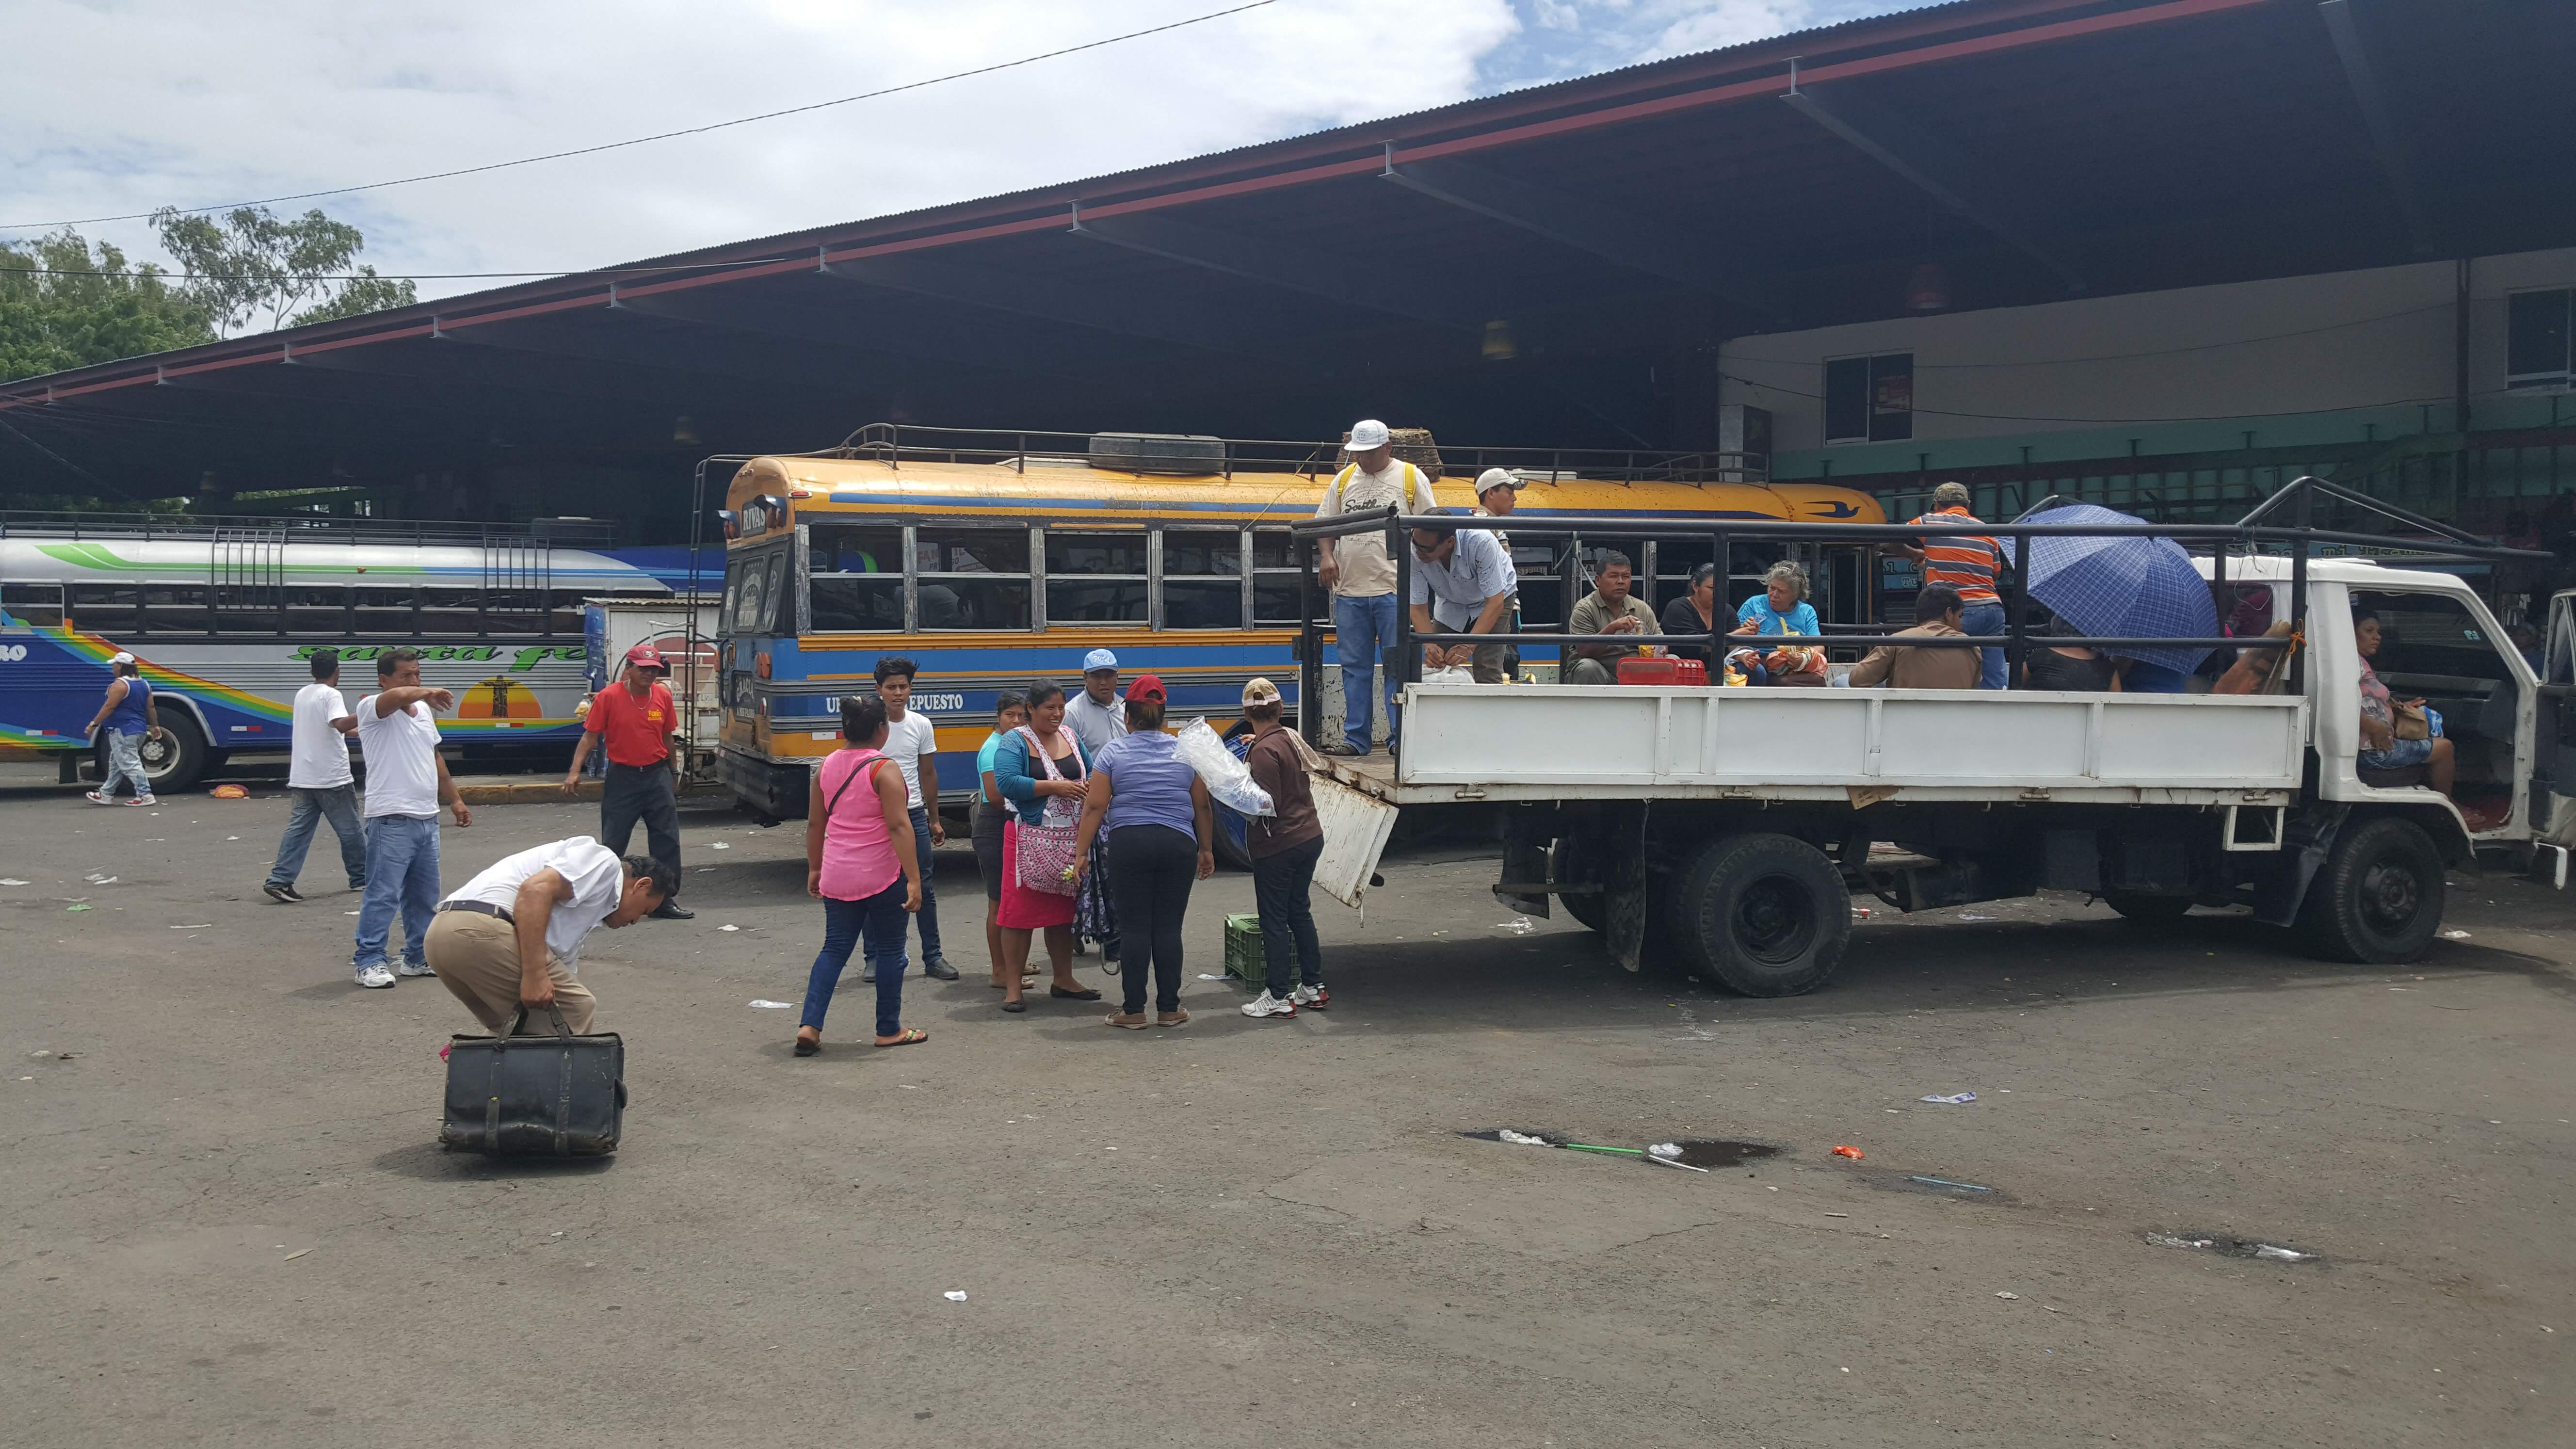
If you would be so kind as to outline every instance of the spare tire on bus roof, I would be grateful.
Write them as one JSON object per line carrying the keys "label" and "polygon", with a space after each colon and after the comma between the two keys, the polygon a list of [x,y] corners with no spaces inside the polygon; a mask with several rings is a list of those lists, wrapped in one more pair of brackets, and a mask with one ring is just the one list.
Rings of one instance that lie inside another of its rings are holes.
{"label": "spare tire on bus roof", "polygon": [[1218,437],[1199,435],[1101,433],[1092,436],[1089,443],[1089,464],[1098,469],[1139,473],[1183,475],[1215,474],[1225,471],[1225,442]]}

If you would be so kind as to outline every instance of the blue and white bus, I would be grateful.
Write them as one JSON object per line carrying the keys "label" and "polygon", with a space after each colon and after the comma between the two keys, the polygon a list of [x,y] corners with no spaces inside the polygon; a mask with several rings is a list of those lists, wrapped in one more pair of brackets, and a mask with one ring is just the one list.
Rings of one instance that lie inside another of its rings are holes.
{"label": "blue and white bus", "polygon": [[372,659],[397,646],[421,650],[423,682],[455,690],[459,708],[440,727],[470,755],[506,748],[570,744],[580,727],[574,711],[587,692],[584,598],[669,596],[674,589],[647,564],[499,528],[265,519],[250,526],[156,519],[127,521],[0,522],[0,758],[58,758],[67,781],[95,742],[86,731],[112,674],[107,661],[120,649],[136,655],[169,737],[146,744],[145,764],[156,790],[182,790],[228,759],[290,750],[292,697],[311,680],[309,658],[319,648],[339,649],[350,698],[373,685]]}

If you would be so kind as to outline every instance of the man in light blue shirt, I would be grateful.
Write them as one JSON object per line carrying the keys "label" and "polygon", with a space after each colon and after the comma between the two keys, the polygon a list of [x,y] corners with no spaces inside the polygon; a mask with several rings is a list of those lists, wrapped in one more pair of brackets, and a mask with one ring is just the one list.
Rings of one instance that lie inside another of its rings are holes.
{"label": "man in light blue shirt", "polygon": [[[1510,632],[1511,603],[1518,584],[1507,546],[1489,530],[1478,528],[1441,532],[1414,530],[1410,539],[1414,550],[1410,603],[1414,629],[1421,634],[1454,633],[1496,636]],[[1507,683],[1502,642],[1452,645],[1425,644],[1425,668],[1470,664],[1475,683]],[[1440,514],[1456,514],[1457,510],[1441,509]]]}

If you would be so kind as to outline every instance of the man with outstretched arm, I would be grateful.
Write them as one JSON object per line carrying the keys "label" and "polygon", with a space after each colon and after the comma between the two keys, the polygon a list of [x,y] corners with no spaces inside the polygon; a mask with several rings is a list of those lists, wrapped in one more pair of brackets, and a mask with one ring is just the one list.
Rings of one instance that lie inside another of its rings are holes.
{"label": "man with outstretched arm", "polygon": [[[653,646],[640,644],[627,651],[620,681],[596,695],[562,787],[568,795],[575,791],[594,742],[602,746],[609,762],[603,787],[599,842],[613,854],[623,855],[637,823],[645,825],[650,858],[666,861],[676,870],[682,861],[675,790],[681,757],[674,744],[678,713],[667,683],[669,664]],[[667,897],[653,914],[659,919],[691,919],[695,915]]]}
{"label": "man with outstretched arm", "polygon": [[471,811],[459,795],[437,747],[442,739],[431,712],[455,707],[451,690],[421,686],[419,651],[408,647],[389,650],[378,657],[379,690],[359,701],[356,730],[367,770],[364,813],[367,824],[366,885],[359,914],[353,962],[357,984],[374,990],[393,987],[397,974],[387,966],[387,941],[397,909],[403,918],[405,937],[400,976],[432,976],[423,948],[440,892],[438,809],[447,807],[459,829],[471,826]]}
{"label": "man with outstretched arm", "polygon": [[512,854],[483,871],[439,905],[426,942],[430,962],[450,991],[496,1036],[510,1032],[520,1007],[536,1012],[553,1005],[574,1034],[588,1033],[596,1004],[594,994],[576,979],[583,940],[594,927],[621,928],[650,913],[677,890],[677,866],[637,856],[618,857],[590,837],[578,836]]}

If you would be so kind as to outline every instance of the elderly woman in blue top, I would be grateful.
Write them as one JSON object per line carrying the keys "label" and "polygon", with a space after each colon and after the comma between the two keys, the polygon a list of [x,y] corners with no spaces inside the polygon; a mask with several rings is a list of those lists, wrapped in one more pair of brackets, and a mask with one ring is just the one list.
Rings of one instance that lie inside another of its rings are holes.
{"label": "elderly woman in blue top", "polygon": [[[1785,560],[1771,566],[1766,575],[1764,593],[1749,597],[1739,610],[1737,626],[1728,637],[1771,635],[1816,636],[1822,634],[1818,615],[1806,599],[1809,591],[1806,571],[1797,563]],[[1750,684],[1822,686],[1826,681],[1822,646],[1785,646],[1773,649],[1742,648],[1732,651],[1727,659],[1746,674]]]}
{"label": "elderly woman in blue top", "polygon": [[1106,1018],[1110,1026],[1141,1029],[1150,1024],[1143,1011],[1149,964],[1155,984],[1156,1015],[1150,1023],[1175,1028],[1190,1019],[1179,1003],[1182,975],[1182,925],[1193,881],[1214,874],[1211,798],[1194,769],[1179,756],[1177,739],[1163,731],[1166,691],[1157,676],[1138,675],[1126,691],[1125,718],[1129,731],[1102,750],[1086,790],[1075,854],[1076,872],[1088,873],[1091,842],[1104,826],[1108,831],[1108,869],[1122,931],[1123,1010]]}

